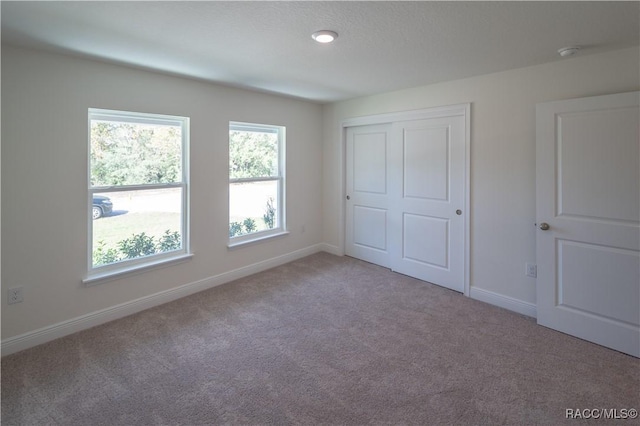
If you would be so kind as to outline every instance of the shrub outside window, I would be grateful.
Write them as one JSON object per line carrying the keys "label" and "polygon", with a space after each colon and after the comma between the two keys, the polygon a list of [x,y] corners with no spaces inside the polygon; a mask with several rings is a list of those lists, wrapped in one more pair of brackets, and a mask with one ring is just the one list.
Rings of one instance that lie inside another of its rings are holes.
{"label": "shrub outside window", "polygon": [[229,236],[231,245],[277,235],[285,232],[284,195],[285,177],[284,164],[285,128],[281,126],[231,122],[229,128]]}
{"label": "shrub outside window", "polygon": [[188,252],[188,163],[189,119],[184,117],[95,109],[89,109],[89,230],[89,277],[93,274],[117,273],[134,267],[171,260]]}

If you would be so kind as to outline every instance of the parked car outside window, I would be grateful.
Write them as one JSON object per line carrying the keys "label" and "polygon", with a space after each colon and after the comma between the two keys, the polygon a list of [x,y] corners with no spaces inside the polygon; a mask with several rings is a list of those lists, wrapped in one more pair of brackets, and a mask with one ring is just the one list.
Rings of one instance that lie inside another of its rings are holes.
{"label": "parked car outside window", "polygon": [[94,194],[92,204],[92,217],[94,220],[102,217],[111,213],[113,209],[113,204],[109,197]]}

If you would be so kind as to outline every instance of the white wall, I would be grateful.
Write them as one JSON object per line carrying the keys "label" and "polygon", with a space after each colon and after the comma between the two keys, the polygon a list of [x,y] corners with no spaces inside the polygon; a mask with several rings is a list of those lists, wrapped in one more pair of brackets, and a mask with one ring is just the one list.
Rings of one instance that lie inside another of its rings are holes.
{"label": "white wall", "polygon": [[[333,246],[338,254],[343,248],[341,222],[343,189],[339,122],[346,118],[468,102],[472,103],[471,142],[471,286],[524,304],[535,305],[535,280],[524,276],[524,263],[535,261],[535,103],[640,89],[638,48],[573,58],[548,64],[351,100],[321,107],[317,104],[232,88],[88,60],[3,46],[2,54],[2,341],[60,323],[274,258],[283,257],[311,248]],[[80,284],[86,272],[87,229],[86,194],[87,168],[87,108],[92,107],[191,116],[191,219],[193,260],[90,287]],[[290,236],[231,251],[227,250],[227,134],[229,120],[287,125],[288,220]],[[6,306],[6,288],[24,286],[24,303]]]}
{"label": "white wall", "polygon": [[640,73],[638,47],[596,55],[580,56],[547,64],[350,100],[325,106],[323,110],[324,119],[324,242],[337,247],[336,252],[343,250],[341,218],[343,189],[341,156],[340,121],[354,117],[470,102],[472,106],[471,117],[471,268],[470,273],[471,295],[495,301],[502,300],[510,307],[523,306],[522,312],[535,315],[536,280],[525,276],[525,262],[535,262],[535,105],[541,102],[638,90]]}
{"label": "white wall", "polygon": [[[313,103],[216,85],[83,59],[2,46],[2,340],[153,294],[317,245],[322,239],[321,106]],[[187,116],[191,118],[191,240],[194,257],[190,261],[90,287],[83,286],[80,281],[86,275],[87,223],[86,198],[88,145],[87,136],[87,111],[90,107]],[[287,127],[287,218],[290,235],[267,242],[231,250],[227,250],[228,228],[227,196],[228,186],[228,124],[230,120],[282,125]],[[24,303],[7,306],[5,288],[24,286]]]}

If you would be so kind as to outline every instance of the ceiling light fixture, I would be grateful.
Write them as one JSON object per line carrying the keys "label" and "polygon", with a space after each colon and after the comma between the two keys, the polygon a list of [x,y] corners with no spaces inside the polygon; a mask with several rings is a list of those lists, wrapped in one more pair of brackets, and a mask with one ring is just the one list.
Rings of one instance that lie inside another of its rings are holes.
{"label": "ceiling light fixture", "polygon": [[322,30],[316,32],[312,34],[312,38],[316,41],[320,43],[329,43],[335,40],[338,36],[336,32],[328,30]]}
{"label": "ceiling light fixture", "polygon": [[564,47],[558,50],[558,54],[563,57],[567,57],[575,55],[580,49],[580,47],[578,46],[567,46],[569,47]]}

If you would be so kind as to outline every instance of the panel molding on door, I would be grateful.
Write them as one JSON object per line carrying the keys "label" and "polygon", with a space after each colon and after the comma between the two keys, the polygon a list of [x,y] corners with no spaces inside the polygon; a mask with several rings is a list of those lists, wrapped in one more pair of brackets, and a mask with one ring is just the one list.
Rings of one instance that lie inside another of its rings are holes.
{"label": "panel molding on door", "polygon": [[399,248],[390,252],[392,270],[443,286],[460,292],[464,292],[464,218],[456,213],[465,202],[465,124],[463,116],[449,116],[421,120],[401,121],[393,124],[393,136],[398,145],[390,154],[390,161],[398,167],[390,168],[391,205],[390,214],[394,217],[400,217],[401,232],[388,233],[392,246]]}
{"label": "panel molding on door", "polygon": [[[343,122],[345,155],[344,245],[346,254],[390,268],[401,273],[469,294],[469,201],[470,103],[422,110],[353,118]],[[385,233],[380,230],[382,222],[386,222]],[[386,180],[386,186],[382,184],[383,176]]]}
{"label": "panel molding on door", "polygon": [[537,291],[537,318],[539,324],[636,356],[640,356],[640,110],[640,92],[618,94],[553,102],[536,105],[536,215],[539,227],[536,238],[536,252],[538,268]]}
{"label": "panel molding on door", "polygon": [[[450,222],[447,218],[434,217],[418,214],[402,212],[402,250],[401,255],[403,260],[426,265],[430,267],[440,268],[447,271],[450,269],[449,254],[449,228]],[[435,241],[439,244],[424,244],[424,241]],[[411,238],[412,235],[421,235],[419,240]]]}
{"label": "panel molding on door", "polygon": [[371,125],[347,129],[346,144],[346,155],[349,163],[346,169],[346,191],[350,200],[346,205],[346,234],[345,251],[347,255],[387,267],[389,266],[389,250],[387,237],[389,196],[388,191],[388,158],[390,125]]}

